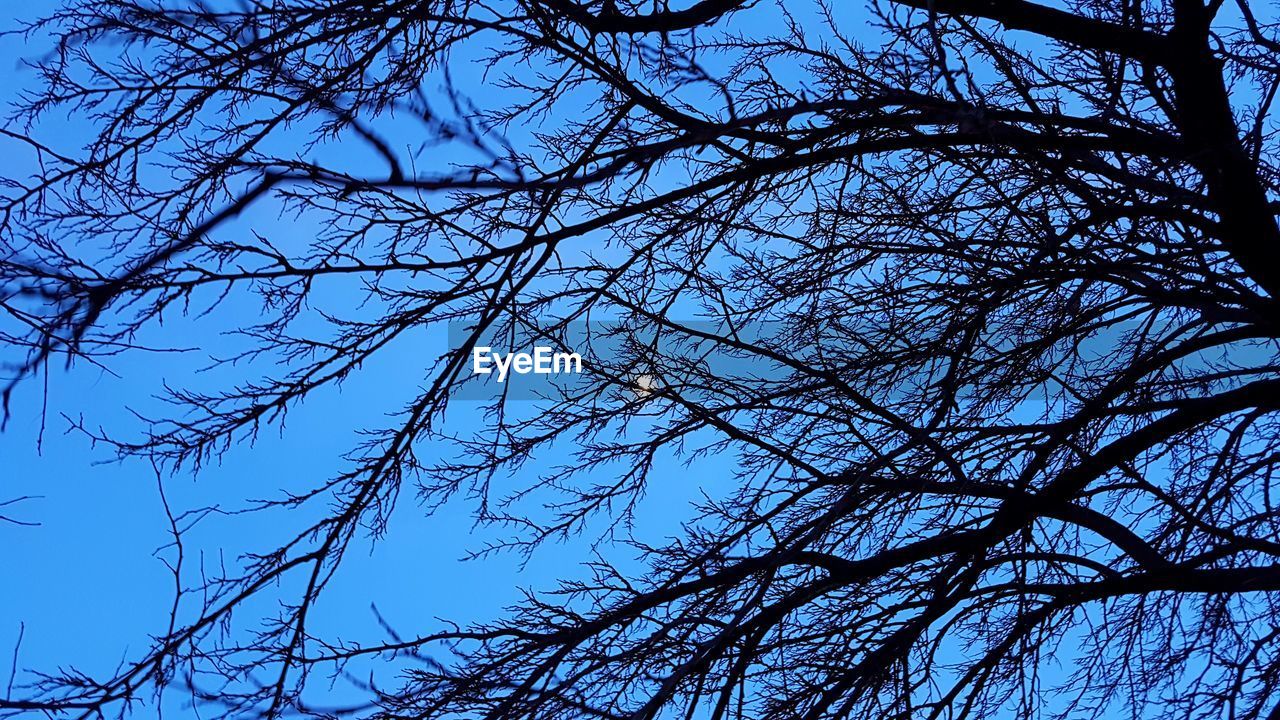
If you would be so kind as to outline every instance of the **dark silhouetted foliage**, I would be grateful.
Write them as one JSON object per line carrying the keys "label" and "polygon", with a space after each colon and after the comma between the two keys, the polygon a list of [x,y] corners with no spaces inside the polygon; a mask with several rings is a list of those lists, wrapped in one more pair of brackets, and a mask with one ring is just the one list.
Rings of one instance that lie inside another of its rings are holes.
{"label": "dark silhouetted foliage", "polygon": [[[679,5],[625,0],[246,0],[238,3],[96,0],[65,3],[29,34],[52,47],[5,136],[39,160],[38,173],[7,180],[0,226],[0,328],[19,376],[5,393],[40,392],[28,379],[50,363],[122,363],[157,327],[202,313],[239,325],[208,382],[171,388],[171,413],[106,431],[75,423],[98,442],[180,475],[248,442],[269,443],[292,406],[360,372],[389,348],[452,325],[468,334],[409,383],[400,413],[366,432],[338,469],[264,505],[297,533],[217,575],[185,575],[171,630],[106,678],[64,670],[0,702],[0,709],[63,716],[146,715],[157,688],[192,684],[203,717],[327,716],[310,704],[345,663],[376,659],[401,669],[353,713],[361,717],[526,719],[1107,717],[1280,718],[1280,518],[1273,476],[1280,462],[1276,96],[1280,75],[1276,6],[1247,1],[875,0],[868,5],[702,0]],[[415,493],[429,509],[456,493],[470,497],[481,521],[511,530],[510,553],[585,531],[602,541],[578,572],[488,624],[358,644],[313,633],[307,617],[357,540],[379,534]],[[599,320],[619,349],[589,365],[587,378],[529,410],[500,395],[487,399],[490,428],[460,434],[444,416],[473,385],[468,353],[479,338],[522,335],[578,350],[572,331]],[[733,483],[717,483],[680,535],[661,545],[632,543],[628,525],[661,457],[689,459],[688,483],[735,460]],[[91,134],[79,149],[45,143],[39,123],[69,114]],[[271,600],[256,634],[218,632],[227,618],[257,613]],[[277,214],[323,226],[316,238],[281,235]],[[609,548],[639,551],[645,570],[613,561]],[[572,460],[550,467],[536,458],[550,447]],[[638,372],[660,380],[642,392],[630,388]],[[759,373],[718,370],[710,356]]]}

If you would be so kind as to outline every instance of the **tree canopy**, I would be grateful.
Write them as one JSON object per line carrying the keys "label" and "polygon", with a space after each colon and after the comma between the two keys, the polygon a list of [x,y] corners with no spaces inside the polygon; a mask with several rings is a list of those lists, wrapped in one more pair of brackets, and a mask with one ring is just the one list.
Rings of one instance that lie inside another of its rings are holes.
{"label": "tree canopy", "polygon": [[[198,674],[202,717],[333,716],[305,699],[348,662],[435,653],[449,661],[409,664],[351,713],[361,717],[498,719],[1119,717],[1280,718],[1280,515],[1272,482],[1280,459],[1277,95],[1280,61],[1276,7],[1247,0],[1068,0],[872,0],[868,3],[608,0],[91,0],[62,2],[27,31],[34,47],[49,47],[2,134],[39,169],[4,181],[0,236],[0,332],[13,373],[3,395],[40,391],[31,378],[54,363],[113,365],[143,351],[159,323],[218,315],[239,326],[238,338],[207,340],[218,384],[171,385],[168,412],[125,427],[74,426],[98,443],[178,477],[270,434],[302,400],[359,373],[388,349],[449,327],[458,335],[383,426],[365,428],[339,468],[262,505],[297,527],[219,575],[181,574],[172,625],[108,678],[56,671],[0,702],[0,711],[82,717],[145,714],[152,694]],[[315,634],[307,618],[358,537],[381,534],[393,512],[429,510],[455,493],[471,497],[480,521],[512,528],[511,553],[586,531],[605,548],[574,574],[490,623],[360,643]],[[498,393],[485,399],[490,425],[458,432],[447,411],[482,380],[469,372],[470,350],[485,337],[534,338],[574,351],[595,331],[613,343],[575,383],[530,405]],[[630,537],[627,522],[664,456],[688,460],[691,483],[710,454],[736,462],[731,492],[708,493],[680,535],[655,546]],[[69,116],[84,129],[82,146],[62,147],[41,136],[42,122]],[[264,596],[272,607],[251,636],[218,633],[231,614],[260,613]],[[322,226],[315,237],[282,236],[265,217],[282,215]],[[571,461],[551,467],[537,459],[547,447],[572,447]],[[608,547],[640,551],[645,569],[613,562]],[[494,477],[516,477],[516,492],[495,491]]]}

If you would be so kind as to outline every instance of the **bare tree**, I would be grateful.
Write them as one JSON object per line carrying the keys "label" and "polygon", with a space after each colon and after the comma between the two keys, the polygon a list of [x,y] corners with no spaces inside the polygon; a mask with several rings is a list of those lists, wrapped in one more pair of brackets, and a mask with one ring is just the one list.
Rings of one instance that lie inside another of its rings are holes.
{"label": "bare tree", "polygon": [[[29,32],[55,44],[4,134],[39,159],[39,173],[6,182],[0,262],[4,335],[19,371],[4,397],[54,359],[107,364],[139,347],[162,316],[255,310],[219,376],[242,379],[217,390],[175,388],[171,414],[92,437],[172,473],[187,473],[277,423],[301,400],[350,376],[387,349],[447,323],[466,331],[386,427],[372,428],[341,469],[263,510],[328,509],[281,547],[267,547],[221,578],[185,578],[172,628],[112,677],[49,676],[0,708],[81,717],[123,714],[192,673],[223,682],[196,692],[205,716],[327,715],[302,698],[307,679],[360,659],[438,655],[449,663],[418,663],[357,713],[380,718],[643,718],[1280,717],[1280,542],[1273,479],[1280,457],[1278,202],[1275,101],[1280,75],[1275,7],[1247,1],[874,0],[866,6],[704,0],[677,6],[627,0],[247,0],[240,2],[69,1]],[[431,505],[457,492],[473,494],[481,520],[516,527],[515,553],[584,530],[621,545],[659,456],[738,458],[733,492],[707,498],[683,536],[644,551],[643,574],[594,558],[582,575],[486,625],[360,645],[316,636],[307,615],[358,537],[382,532],[401,492],[414,489]],[[466,363],[482,337],[534,337],[571,348],[575,326],[605,318],[619,348],[530,414],[499,395],[490,401],[491,432],[457,438],[443,414],[476,381]],[[52,148],[29,123],[67,113],[93,124],[85,148]],[[258,596],[277,597],[280,609],[253,637],[219,635],[217,626]],[[293,213],[328,229],[306,244],[238,217],[247,210]],[[570,465],[548,469],[530,458],[572,442]],[[512,497],[491,489],[493,477],[518,471],[523,484]],[[722,372],[711,355],[762,371]],[[637,372],[660,381],[629,392]]]}

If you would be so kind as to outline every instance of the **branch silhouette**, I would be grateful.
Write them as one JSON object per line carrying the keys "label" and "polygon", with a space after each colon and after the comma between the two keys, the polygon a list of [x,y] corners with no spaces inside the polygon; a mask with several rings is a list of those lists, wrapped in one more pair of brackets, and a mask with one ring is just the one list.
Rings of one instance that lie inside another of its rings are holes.
{"label": "branch silhouette", "polygon": [[[362,433],[331,474],[251,506],[291,531],[214,577],[171,563],[177,596],[165,631],[106,678],[68,669],[10,689],[0,711],[66,717],[137,716],[168,687],[187,687],[204,716],[535,719],[1112,717],[1275,718],[1280,711],[1280,522],[1273,483],[1280,464],[1279,179],[1274,102],[1280,82],[1275,15],[1250,0],[1034,3],[1021,0],[876,0],[857,6],[703,0],[677,5],[616,0],[281,0],[228,4],[101,0],[63,2],[25,33],[52,46],[3,133],[37,169],[4,181],[0,220],[0,332],[11,374],[4,405],[52,362],[111,364],[148,350],[160,322],[202,314],[240,324],[215,365],[224,384],[166,385],[166,412],[107,430],[70,422],[93,441],[172,476],[194,474],[403,345],[450,326],[463,338],[405,385],[399,413]],[[472,497],[479,523],[515,533],[474,553],[534,553],[549,542],[583,534],[596,540],[580,571],[485,625],[406,631],[359,642],[321,636],[312,615],[353,546],[384,533],[407,490],[431,513],[452,496]],[[481,382],[466,367],[485,338],[532,339],[593,356],[582,379],[524,412],[509,394],[486,396],[487,428],[459,436],[445,415]],[[727,471],[710,457],[733,458],[732,480],[695,507],[681,534],[655,546],[630,532],[638,505],[670,456],[689,461],[688,482]],[[312,700],[358,661],[391,668],[395,682],[365,683],[369,702],[349,706]],[[41,121],[71,115],[93,128],[83,148],[59,148],[41,137]],[[217,508],[169,509],[174,544]],[[315,238],[290,236],[272,214],[321,226]],[[216,632],[245,614],[261,621],[250,634]],[[566,463],[548,468],[538,453],[569,446]],[[643,568],[608,555],[608,548],[639,552]]]}

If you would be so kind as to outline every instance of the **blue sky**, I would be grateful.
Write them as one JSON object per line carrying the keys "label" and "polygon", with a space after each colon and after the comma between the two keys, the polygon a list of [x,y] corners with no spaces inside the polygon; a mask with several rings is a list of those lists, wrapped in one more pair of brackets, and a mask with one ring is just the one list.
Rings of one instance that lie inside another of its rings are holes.
{"label": "blue sky", "polygon": [[[196,371],[223,350],[225,323],[251,322],[255,308],[234,300],[213,318],[172,317],[143,341],[186,352],[119,356],[104,370],[83,365],[68,369],[58,365],[21,388],[14,399],[8,430],[0,435],[0,500],[27,495],[33,499],[7,509],[9,516],[38,525],[0,524],[0,677],[8,678],[13,649],[18,649],[15,688],[34,679],[28,669],[50,672],[72,666],[91,674],[106,674],[146,649],[148,638],[164,631],[174,592],[173,579],[163,560],[175,557],[155,470],[144,462],[115,462],[111,451],[68,429],[66,413],[91,427],[138,428],[128,412],[157,407],[153,397],[164,385],[202,382]],[[462,563],[464,555],[502,532],[474,527],[474,502],[459,496],[429,518],[405,491],[386,538],[365,541],[348,557],[315,616],[316,632],[370,642],[388,638],[375,619],[371,604],[405,636],[440,629],[439,617],[463,624],[492,618],[518,599],[520,587],[545,588],[570,575],[590,556],[581,540],[546,547],[527,562],[508,554]],[[216,502],[224,511],[329,477],[341,465],[340,454],[357,442],[360,428],[380,423],[413,395],[429,358],[443,350],[447,339],[442,332],[393,349],[342,386],[312,398],[290,416],[285,431],[267,430],[255,445],[242,445],[197,475],[163,476],[164,493],[175,513]],[[206,516],[187,536],[185,566],[234,564],[240,552],[271,549],[270,541],[299,526],[303,517],[266,514]],[[729,459],[701,463],[693,475],[672,462],[660,474],[642,508],[639,532],[654,539],[675,533],[687,502],[697,491],[728,480]],[[34,79],[18,60],[37,56],[44,49],[8,35],[0,39],[0,65],[7,74],[2,94],[6,101]],[[86,135],[77,118],[53,119],[40,126],[40,137],[55,147],[74,150]],[[242,221],[265,233],[304,234],[314,230],[304,222],[252,212]],[[448,422],[463,432],[481,422],[474,401],[453,407]],[[35,5],[6,4],[0,29],[10,29],[42,9]],[[31,166],[17,145],[3,145],[8,177],[21,177]],[[531,471],[565,460],[564,449],[542,455]],[[251,628],[269,607],[250,607],[240,620]],[[339,686],[329,697],[312,697],[326,703],[340,703],[350,694]],[[165,704],[181,708],[183,699],[171,696]]]}
{"label": "blue sky", "polygon": [[[142,461],[115,462],[111,451],[72,431],[64,414],[119,431],[142,429],[130,411],[158,411],[154,395],[165,386],[214,385],[219,376],[198,373],[211,357],[228,354],[234,341],[222,333],[258,319],[253,301],[233,297],[212,317],[172,316],[139,341],[184,351],[119,356],[104,370],[82,364],[69,370],[57,364],[24,385],[15,398],[8,430],[0,435],[0,501],[25,495],[34,498],[1,511],[34,527],[0,522],[0,683],[8,677],[14,648],[17,652],[16,687],[35,678],[27,669],[49,672],[68,666],[100,676],[146,651],[149,638],[165,630],[174,593],[173,578],[165,562],[175,559],[160,487],[174,512],[215,504],[224,512],[207,514],[188,534],[184,546],[188,585],[199,566],[234,565],[242,552],[271,549],[307,522],[305,513],[232,514],[254,499],[277,497],[282,490],[299,490],[334,475],[343,465],[342,454],[358,443],[361,428],[384,426],[424,382],[430,361],[449,344],[444,328],[414,336],[388,349],[342,385],[319,392],[290,414],[285,429],[269,428],[252,444],[244,443],[197,474],[162,475]],[[464,562],[466,554],[506,535],[505,529],[475,526],[475,500],[460,495],[430,515],[405,490],[385,538],[365,538],[350,553],[312,618],[315,634],[370,643],[388,639],[371,606],[404,636],[438,631],[446,620],[464,625],[496,617],[521,597],[520,588],[548,589],[561,579],[579,575],[581,564],[592,559],[586,537],[545,547],[528,560],[506,553]],[[637,535],[657,544],[690,515],[689,503],[703,492],[715,496],[732,485],[733,456],[703,458],[689,469],[670,456],[662,461],[638,513]],[[287,240],[314,237],[321,229],[316,218],[281,218],[259,207],[238,220],[240,227]],[[0,38],[0,66],[7,74],[0,96],[6,100],[35,79],[18,61],[36,56],[44,49],[8,35]],[[83,121],[56,117],[40,125],[40,138],[56,148],[73,151],[86,139]],[[509,489],[570,458],[571,444],[546,449],[519,476],[497,479]],[[448,427],[464,436],[485,422],[474,400],[451,405]],[[30,160],[18,145],[0,140],[8,178],[30,172]],[[357,696],[348,687],[317,682],[311,699],[331,706]],[[49,6],[9,3],[0,13],[1,31]],[[230,632],[245,633],[274,611],[269,603],[248,606]],[[366,148],[348,144],[321,150],[348,166],[370,161]],[[628,548],[607,546],[602,549],[620,563],[636,562]],[[336,283],[318,291],[339,302],[351,290]],[[175,691],[166,703],[181,717],[183,700]],[[451,160],[444,150],[422,156],[441,165]],[[474,86],[475,76],[457,78]]]}

